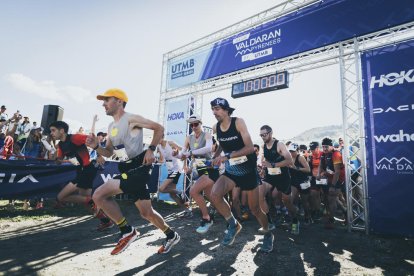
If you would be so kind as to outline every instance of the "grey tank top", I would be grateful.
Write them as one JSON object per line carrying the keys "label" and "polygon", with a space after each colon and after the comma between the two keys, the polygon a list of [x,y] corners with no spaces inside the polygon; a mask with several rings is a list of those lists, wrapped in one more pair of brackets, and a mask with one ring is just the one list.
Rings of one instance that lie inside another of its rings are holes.
{"label": "grey tank top", "polygon": [[[190,150],[194,151],[193,150],[205,147],[206,143],[205,132],[202,132],[198,138],[197,140],[194,133],[193,133],[189,136]],[[201,158],[206,158],[206,160],[210,160],[213,154],[209,153],[207,154],[206,154],[198,156],[198,155],[194,157]]]}
{"label": "grey tank top", "polygon": [[111,141],[114,148],[115,149],[124,147],[129,159],[133,158],[139,155],[143,150],[143,129],[138,127],[130,128],[128,121],[132,114],[130,113],[124,113],[120,120],[117,122],[111,122],[109,126],[108,135]]}

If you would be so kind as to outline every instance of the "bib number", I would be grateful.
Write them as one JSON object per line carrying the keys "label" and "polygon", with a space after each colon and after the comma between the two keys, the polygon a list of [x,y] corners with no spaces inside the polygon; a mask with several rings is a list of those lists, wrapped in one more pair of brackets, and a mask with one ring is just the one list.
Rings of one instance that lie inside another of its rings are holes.
{"label": "bib number", "polygon": [[267,168],[269,176],[270,175],[280,175],[282,173],[280,167],[276,167],[274,168]]}
{"label": "bib number", "polygon": [[311,185],[309,181],[303,183],[301,183],[300,186],[302,190],[305,190],[311,187]]}
{"label": "bib number", "polygon": [[327,185],[327,179],[326,178],[322,178],[324,179],[316,180],[316,184],[321,185]]}
{"label": "bib number", "polygon": [[240,157],[230,158],[229,161],[230,166],[238,165],[244,163],[248,160],[246,156],[242,156]]}
{"label": "bib number", "polygon": [[117,158],[121,161],[125,161],[129,160],[129,158],[125,149],[124,145],[117,145],[119,146],[114,146],[114,152]]}
{"label": "bib number", "polygon": [[78,158],[74,157],[67,160],[72,164],[76,166],[80,165],[80,164],[77,159]]}
{"label": "bib number", "polygon": [[195,158],[194,161],[193,166],[197,168],[202,167],[206,167],[206,159],[204,158]]}

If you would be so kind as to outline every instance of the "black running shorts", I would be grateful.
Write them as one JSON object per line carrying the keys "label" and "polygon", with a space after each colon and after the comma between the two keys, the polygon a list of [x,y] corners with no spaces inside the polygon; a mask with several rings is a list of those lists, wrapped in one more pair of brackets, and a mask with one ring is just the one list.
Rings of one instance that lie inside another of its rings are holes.
{"label": "black running shorts", "polygon": [[85,167],[79,166],[78,166],[75,179],[71,181],[72,183],[77,185],[78,188],[87,189],[92,189],[93,185],[93,181],[96,176],[97,172],[97,169],[92,163]]}
{"label": "black running shorts", "polygon": [[174,184],[177,184],[181,175],[181,173],[176,171],[172,171],[174,172],[169,173],[167,177],[167,179],[172,179]]}
{"label": "black running shorts", "polygon": [[147,184],[150,179],[150,172],[151,166],[142,166],[144,167],[139,167],[130,171],[122,173],[113,179],[120,179],[120,188],[124,193],[132,195],[134,201],[141,200],[149,200],[150,196],[149,189]]}
{"label": "black running shorts", "polygon": [[234,181],[236,185],[236,187],[240,188],[243,191],[247,191],[255,189],[259,184],[260,182],[260,178],[257,172],[257,170],[253,170],[253,171],[249,173],[242,176],[237,176],[230,174],[229,173],[225,171],[224,175]]}
{"label": "black running shorts", "polygon": [[281,192],[286,195],[290,195],[291,193],[291,179],[289,174],[274,175],[270,175],[266,173],[264,181],[270,184],[280,192]]}

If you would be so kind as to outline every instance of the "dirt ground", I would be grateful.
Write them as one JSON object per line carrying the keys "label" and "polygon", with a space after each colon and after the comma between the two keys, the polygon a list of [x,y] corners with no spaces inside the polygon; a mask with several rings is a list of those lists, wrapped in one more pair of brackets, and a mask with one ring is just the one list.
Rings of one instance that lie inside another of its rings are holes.
{"label": "dirt ground", "polygon": [[25,211],[19,210],[10,210],[5,206],[0,206],[0,275],[170,275],[364,275],[414,275],[414,241],[405,239],[374,236],[367,236],[363,233],[355,232],[348,233],[345,227],[338,227],[334,230],[325,230],[322,224],[302,225],[300,236],[294,236],[285,229],[280,227],[274,230],[275,238],[274,252],[268,254],[258,253],[258,246],[262,237],[257,231],[259,227],[254,217],[243,223],[243,228],[232,246],[224,248],[220,245],[225,229],[225,222],[220,216],[206,235],[196,234],[195,229],[199,223],[199,214],[197,209],[193,218],[182,219],[176,217],[179,210],[175,205],[154,202],[155,207],[181,236],[181,240],[168,255],[160,255],[156,253],[164,238],[163,234],[145,221],[139,216],[132,202],[122,201],[122,208],[130,223],[139,229],[141,236],[124,252],[115,256],[109,255],[118,236],[117,230],[113,228],[103,234],[94,230],[98,221],[86,213],[82,208],[72,207],[56,210],[50,207],[40,210]]}

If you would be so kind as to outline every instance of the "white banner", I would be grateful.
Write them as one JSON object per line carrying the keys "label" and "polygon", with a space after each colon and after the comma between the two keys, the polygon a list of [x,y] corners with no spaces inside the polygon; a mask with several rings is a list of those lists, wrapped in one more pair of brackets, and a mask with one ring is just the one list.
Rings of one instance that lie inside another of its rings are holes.
{"label": "white banner", "polygon": [[165,139],[173,141],[182,146],[184,144],[187,133],[187,129],[188,125],[186,121],[190,114],[190,104],[192,104],[192,97],[185,96],[181,98],[172,100],[166,102],[166,112],[165,125],[164,123],[166,134]]}

